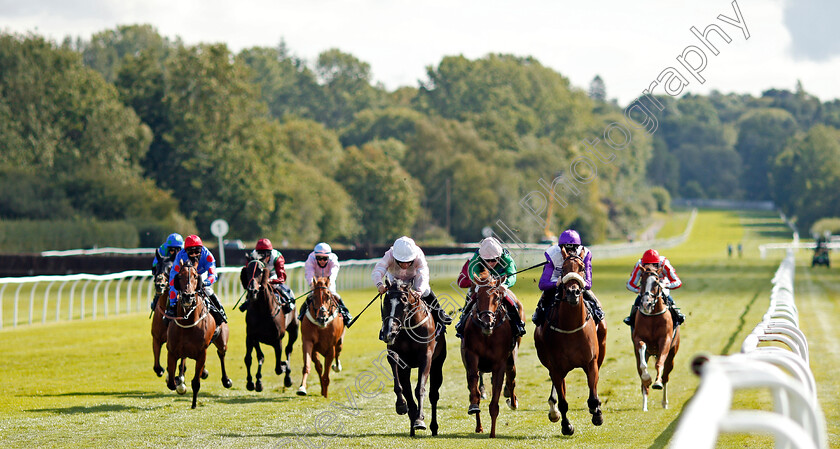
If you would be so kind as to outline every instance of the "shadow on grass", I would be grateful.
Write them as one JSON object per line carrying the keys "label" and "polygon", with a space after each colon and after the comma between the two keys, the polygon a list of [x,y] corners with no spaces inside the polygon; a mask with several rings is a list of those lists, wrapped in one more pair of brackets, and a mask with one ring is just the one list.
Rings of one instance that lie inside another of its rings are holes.
{"label": "shadow on grass", "polygon": [[678,416],[661,432],[650,446],[648,446],[648,449],[656,449],[665,448],[668,444],[673,436],[678,425],[687,406],[692,400],[688,400],[682,407]]}
{"label": "shadow on grass", "polygon": [[145,407],[138,407],[114,404],[99,404],[101,405],[89,406],[75,406],[60,408],[54,408],[32,409],[26,410],[27,412],[40,413],[50,413],[59,415],[76,414],[102,413],[125,412],[133,412],[148,411],[149,409]]}
{"label": "shadow on grass", "polygon": [[[441,433],[433,437],[429,431],[418,431],[416,436],[413,438],[409,436],[408,423],[406,422],[406,432],[391,432],[352,434],[331,434],[282,432],[258,434],[235,434],[231,433],[219,434],[218,437],[235,438],[252,438],[256,437],[275,438],[286,438],[296,440],[347,438],[355,439],[367,437],[403,438],[411,441],[418,441],[421,439],[440,439],[445,440],[458,439],[481,440],[488,440],[493,441],[489,437],[489,425],[483,433],[466,432],[450,433]],[[498,431],[495,440],[511,440],[522,441],[524,438],[520,435],[506,435]],[[563,436],[558,432],[557,438],[562,439],[572,439],[576,436]]]}
{"label": "shadow on grass", "polygon": [[735,341],[743,330],[746,323],[745,317],[749,312],[757,300],[759,296],[764,290],[757,292],[744,309],[738,319],[738,324],[736,329],[731,333],[729,338],[726,344],[723,348],[721,352],[722,355],[726,355],[730,353],[732,347],[735,343]]}

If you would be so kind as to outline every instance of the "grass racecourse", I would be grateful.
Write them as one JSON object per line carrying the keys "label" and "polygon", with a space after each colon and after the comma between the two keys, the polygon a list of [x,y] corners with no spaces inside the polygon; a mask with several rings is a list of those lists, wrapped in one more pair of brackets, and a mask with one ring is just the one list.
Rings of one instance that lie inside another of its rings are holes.
{"label": "grass racecourse", "polygon": [[[163,380],[153,374],[148,311],[104,319],[5,328],[0,333],[2,345],[0,412],[0,447],[42,447],[376,447],[471,447],[660,448],[668,445],[682,412],[693,396],[699,380],[687,368],[695,353],[727,354],[736,352],[767,309],[772,277],[784,254],[771,252],[765,260],[759,257],[758,244],[790,240],[790,232],[774,214],[761,212],[701,211],[688,241],[680,247],[664,250],[685,283],[673,296],[688,318],[682,330],[682,344],[669,385],[670,408],[661,409],[661,391],[652,391],[649,412],[641,412],[641,398],[628,327],[622,323],[634,297],[624,286],[636,258],[594,260],[594,287],[604,306],[609,326],[607,352],[598,387],[606,422],[600,427],[592,426],[586,406],[587,390],[583,370],[574,370],[567,378],[570,419],[576,430],[570,438],[560,435],[560,427],[547,419],[548,374],[537,359],[530,322],[518,361],[517,391],[521,408],[513,412],[502,404],[495,442],[473,432],[475,419],[467,414],[468,394],[458,341],[450,330],[439,412],[440,435],[432,437],[427,430],[410,439],[407,417],[395,415],[392,383],[374,364],[385,347],[377,338],[380,323],[375,305],[346,333],[342,373],[333,373],[329,400],[317,395],[299,397],[294,394],[300,380],[301,357],[299,341],[292,356],[294,387],[283,390],[281,378],[273,374],[274,355],[267,352],[262,394],[245,390],[244,343],[244,315],[229,309],[231,330],[227,366],[234,388],[223,389],[215,350],[208,354],[209,379],[202,381],[197,410],[190,410],[191,393],[181,396],[167,389]],[[810,268],[810,253],[797,254],[796,297],[802,329],[810,342],[811,361],[832,447],[840,448],[840,377],[835,377],[840,363],[840,279],[835,268]],[[760,435],[722,435],[718,448],[773,448],[773,439]],[[531,315],[538,298],[535,270],[522,274],[514,289]],[[771,409],[773,400],[766,391],[748,391],[735,394],[734,408]],[[373,289],[341,292],[351,310],[357,314],[375,293]],[[727,257],[726,244],[744,243],[744,257]],[[439,295],[446,293],[451,279],[433,279],[433,286]],[[489,432],[488,401],[481,401],[484,428]],[[318,393],[317,378],[310,377],[309,391]],[[228,309],[236,298],[225,298]],[[192,372],[192,361],[188,363],[188,380]],[[684,214],[675,217],[684,225]],[[427,402],[427,425],[431,418]]]}

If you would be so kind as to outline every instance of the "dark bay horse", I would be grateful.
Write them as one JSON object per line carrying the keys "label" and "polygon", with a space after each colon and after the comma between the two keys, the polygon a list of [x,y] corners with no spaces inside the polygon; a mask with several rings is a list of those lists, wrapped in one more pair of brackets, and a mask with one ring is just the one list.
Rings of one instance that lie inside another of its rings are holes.
{"label": "dark bay horse", "polygon": [[560,420],[562,415],[561,430],[564,435],[573,435],[574,428],[567,418],[568,404],[566,397],[565,377],[573,368],[582,368],[586,374],[590,392],[587,402],[589,411],[592,415],[592,423],[597,426],[603,423],[601,403],[597,393],[597,385],[599,378],[599,370],[605,356],[606,338],[606,327],[603,321],[597,327],[582,298],[585,283],[583,260],[576,256],[567,256],[563,250],[564,259],[557,299],[550,305],[545,322],[535,330],[535,343],[539,359],[543,365],[547,367],[552,381],[552,390],[548,401],[550,406],[549,419],[553,422]]}
{"label": "dark bay horse", "polygon": [[[314,277],[312,295],[301,326],[303,359],[302,378],[297,394],[302,396],[307,394],[306,382],[313,363],[320,378],[321,393],[326,399],[330,380],[330,374],[329,369],[332,364],[336,372],[340,371],[339,357],[342,350],[345,325],[343,318],[338,309],[338,303],[329,288],[330,279],[326,277]],[[324,356],[324,366],[321,365],[318,354]]]}
{"label": "dark bay horse", "polygon": [[[252,260],[240,271],[240,282],[247,293],[248,307],[245,318],[246,324],[246,354],[244,359],[247,373],[246,390],[259,392],[263,390],[261,370],[264,360],[264,355],[260,347],[260,343],[268,345],[274,348],[275,356],[275,374],[280,375],[285,373],[284,386],[289,388],[292,384],[290,362],[290,356],[294,343],[297,339],[299,323],[294,312],[285,313],[269,282],[270,272],[261,260]],[[256,385],[253,381],[251,373],[252,349],[256,350],[257,360]],[[283,335],[288,335],[287,343],[285,349],[285,361],[283,360],[282,341]]]}
{"label": "dark bay horse", "polygon": [[[507,310],[504,304],[505,289],[501,287],[502,279],[490,279],[489,273],[484,270],[475,291],[475,304],[465,325],[461,348],[461,355],[466,371],[468,388],[470,392],[470,405],[467,413],[475,414],[476,422],[475,433],[483,432],[480,419],[480,372],[492,372],[492,394],[489,409],[492,424],[489,438],[495,438],[496,422],[499,411],[499,398],[503,390],[502,385],[504,380],[504,396],[508,398],[507,403],[512,410],[517,410],[518,401],[514,391],[516,372],[515,361],[521,338],[513,339],[513,326],[507,316]],[[519,313],[523,313],[520,306]]]}
{"label": "dark bay horse", "polygon": [[196,361],[195,372],[192,382],[193,395],[191,408],[196,408],[197,395],[200,388],[200,378],[205,366],[207,349],[211,342],[216,345],[222,372],[222,385],[226,388],[230,388],[232,384],[226,373],[224,360],[229,335],[227,322],[218,326],[206,306],[203,289],[199,288],[201,282],[194,266],[188,260],[182,266],[174,281],[180,286],[176,307],[176,316],[168,327],[167,341],[168,361],[167,370],[168,374],[167,385],[170,390],[177,390],[180,395],[187,391],[180,376],[176,385],[175,369],[179,360],[183,364],[187,357]]}
{"label": "dark bay horse", "polygon": [[[432,420],[430,425],[431,435],[438,435],[437,406],[439,398],[439,390],[443,380],[442,367],[447,354],[444,330],[436,328],[435,321],[431,315],[431,310],[409,284],[396,280],[389,284],[383,303],[383,326],[382,331],[387,340],[388,360],[391,366],[394,378],[394,391],[397,397],[396,410],[398,415],[408,414],[410,425],[410,435],[414,436],[416,430],[425,430],[423,403],[425,397],[427,380],[431,381],[429,396],[432,407]],[[417,404],[410,394],[404,394],[404,389],[412,384],[410,378],[412,368],[416,368],[418,372],[417,384],[414,392]]]}
{"label": "dark bay horse", "polygon": [[154,363],[153,370],[158,377],[162,377],[164,370],[160,363],[160,354],[162,346],[167,342],[167,324],[163,319],[165,310],[169,300],[169,275],[172,264],[171,260],[167,260],[157,267],[158,271],[153,280],[155,288],[155,306],[152,317],[151,330],[153,349]]}
{"label": "dark bay horse", "polygon": [[[643,410],[647,411],[648,395],[650,387],[663,390],[662,407],[666,409],[668,405],[667,394],[667,383],[674,364],[674,358],[679,348],[680,340],[679,326],[674,327],[671,314],[667,305],[665,295],[659,282],[660,276],[659,269],[645,268],[641,273],[640,281],[641,295],[639,308],[635,316],[634,324],[631,335],[633,343],[637,369],[641,382],[641,389],[643,401]],[[647,370],[647,361],[650,356],[655,356],[656,378],[652,379]]]}

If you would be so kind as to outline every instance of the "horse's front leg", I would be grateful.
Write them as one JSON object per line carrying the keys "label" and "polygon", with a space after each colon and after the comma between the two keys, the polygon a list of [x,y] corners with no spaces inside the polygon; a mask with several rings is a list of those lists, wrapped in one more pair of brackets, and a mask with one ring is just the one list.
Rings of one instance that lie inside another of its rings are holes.
{"label": "horse's front leg", "polygon": [[261,371],[265,358],[263,351],[261,349],[260,343],[256,339],[253,343],[255,349],[257,360],[257,367],[255,379],[256,379],[255,388],[257,392],[263,391],[263,386],[261,380],[262,376]]}
{"label": "horse's front leg", "polygon": [[515,391],[516,368],[515,364],[516,352],[516,347],[508,358],[506,363],[505,384],[503,393],[506,398],[509,398],[505,401],[511,410],[516,410],[518,407],[518,400]]}
{"label": "horse's front leg", "polygon": [[171,390],[175,390],[176,386],[175,381],[175,372],[177,365],[178,360],[175,354],[171,350],[169,347],[167,355],[167,387]]}
{"label": "horse's front leg", "polygon": [[655,354],[656,360],[655,364],[656,372],[656,377],[651,387],[658,390],[663,388],[662,375],[664,371],[664,367],[671,345],[671,338],[669,333],[664,337],[659,339],[657,348],[660,350]]}
{"label": "horse's front leg", "polygon": [[[220,360],[221,376],[221,383],[225,388],[229,388],[232,386],[232,382],[226,373],[225,358],[229,336],[229,328],[227,323],[221,323],[221,330],[214,343],[217,348],[217,354]],[[204,371],[202,367],[202,378],[204,378],[203,373]]]}
{"label": "horse's front leg", "polygon": [[302,344],[302,353],[303,358],[302,375],[301,383],[297,392],[298,395],[307,395],[307,390],[306,385],[308,376],[311,369],[311,354],[315,343],[311,340],[304,338]]}
{"label": "horse's front leg", "polygon": [[319,369],[321,389],[321,393],[326,399],[328,396],[328,390],[330,382],[330,367],[332,364],[334,357],[334,347],[331,347],[324,356],[324,369],[322,373]]}
{"label": "horse's front leg", "polygon": [[[398,415],[404,415],[409,412],[403,392],[403,386],[400,375],[400,365],[404,363],[398,360],[399,356],[396,352],[394,352],[389,349],[387,358],[392,369],[394,384],[394,392],[396,396],[395,410]],[[409,383],[405,385],[411,385]]]}
{"label": "horse's front leg", "polygon": [[426,430],[426,425],[424,421],[425,417],[423,409],[426,393],[426,387],[431,367],[431,363],[434,350],[434,345],[430,345],[431,347],[427,349],[426,357],[418,368],[418,375],[417,384],[415,390],[415,396],[417,399],[417,413],[412,424],[413,429],[422,430]]}
{"label": "horse's front leg", "polygon": [[[417,404],[416,404],[414,399],[409,390],[409,394],[403,394],[403,397],[406,403],[407,412],[410,424],[410,436],[415,436],[415,431],[416,429],[414,425],[416,421],[418,414]],[[401,386],[410,386],[411,384],[410,376],[411,372],[411,368],[407,366],[401,366],[398,370],[399,377]],[[418,373],[418,378],[421,377],[421,373]]]}
{"label": "horse's front leg", "polygon": [[246,354],[244,358],[244,362],[246,366],[246,389],[249,391],[254,391],[255,387],[252,376],[251,372],[252,354],[254,348],[252,338],[246,336]]}
{"label": "horse's front leg", "polygon": [[574,433],[574,428],[568,419],[567,415],[568,409],[568,403],[566,399],[566,389],[565,376],[567,372],[560,373],[556,372],[551,374],[551,378],[553,383],[556,388],[557,397],[556,400],[557,407],[561,415],[561,431],[563,435],[569,436]]}
{"label": "horse's front leg", "polygon": [[490,438],[495,438],[496,423],[499,412],[499,402],[503,387],[504,379],[505,378],[504,365],[501,365],[493,371],[491,380],[492,384],[492,392],[491,401],[489,405],[489,411],[491,419],[491,427]]}
{"label": "horse's front leg", "polygon": [[647,361],[646,344],[640,340],[638,341],[634,341],[634,352],[637,370],[641,383],[642,405],[643,411],[648,411],[648,394],[650,385],[652,381],[651,377],[647,370]]}
{"label": "horse's front leg", "polygon": [[196,359],[195,369],[195,373],[191,383],[193,394],[191,409],[195,409],[197,404],[197,396],[200,389],[201,374],[202,374],[206,360],[206,350],[199,353]]}
{"label": "horse's front leg", "polygon": [[599,368],[597,362],[597,357],[591,361],[587,370],[586,369],[588,388],[589,386],[590,394],[587,403],[589,411],[592,415],[592,423],[597,426],[603,425],[603,419],[601,407],[601,402],[598,396],[597,389],[597,385],[599,378]]}
{"label": "horse's front leg", "polygon": [[480,422],[480,402],[482,395],[480,384],[482,383],[483,378],[478,368],[478,357],[473,353],[468,351],[463,354],[463,359],[466,371],[467,384],[469,393],[469,398],[470,404],[468,408],[468,414],[472,414],[476,416],[476,422],[475,433],[483,433],[483,428]]}

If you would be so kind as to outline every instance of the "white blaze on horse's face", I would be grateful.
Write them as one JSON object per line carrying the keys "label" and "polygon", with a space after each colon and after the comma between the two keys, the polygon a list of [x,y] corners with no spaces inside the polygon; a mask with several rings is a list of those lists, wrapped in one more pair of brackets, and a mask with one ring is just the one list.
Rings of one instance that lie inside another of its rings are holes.
{"label": "white blaze on horse's face", "polygon": [[646,312],[651,312],[655,304],[656,297],[653,293],[653,288],[655,284],[658,280],[656,275],[652,274],[646,278],[645,287],[644,291],[642,295],[642,301],[641,305]]}

